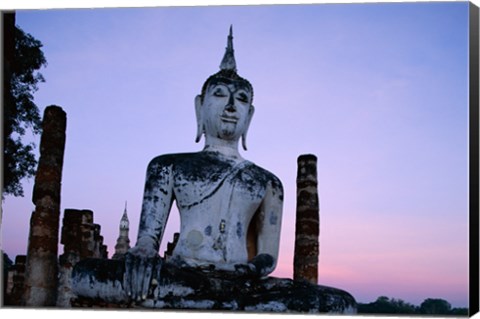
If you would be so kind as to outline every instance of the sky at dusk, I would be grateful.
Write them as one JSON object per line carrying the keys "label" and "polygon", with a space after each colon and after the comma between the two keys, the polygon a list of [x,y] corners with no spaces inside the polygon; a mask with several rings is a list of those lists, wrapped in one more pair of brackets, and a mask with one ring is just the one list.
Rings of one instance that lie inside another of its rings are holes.
{"label": "sky at dusk", "polygon": [[[204,142],[195,143],[196,129],[194,99],[206,78],[217,71],[225,49],[229,26],[233,25],[234,46],[238,72],[253,84],[255,112],[248,134],[248,151],[241,151],[245,158],[271,171],[281,179],[285,192],[279,263],[273,276],[292,278],[296,193],[297,156],[308,153],[317,155],[320,208],[320,242],[319,283],[347,290],[360,302],[370,302],[383,295],[400,299],[418,305],[426,298],[443,298],[456,307],[467,307],[468,301],[468,2],[438,3],[337,4],[38,10],[19,10],[16,16],[17,25],[41,41],[48,64],[41,72],[46,80],[34,96],[42,114],[46,106],[56,104],[67,112],[67,135],[63,172],[61,209],[91,209],[112,256],[118,233],[119,222],[127,200],[132,245],[136,240],[147,163],[159,154],[200,151]],[[34,206],[31,201],[33,179],[24,183],[25,198],[7,197],[2,204],[2,248],[11,258],[26,253],[29,221]],[[171,213],[160,253],[179,228],[179,219],[175,210]],[[40,136],[31,138],[38,146]]]}

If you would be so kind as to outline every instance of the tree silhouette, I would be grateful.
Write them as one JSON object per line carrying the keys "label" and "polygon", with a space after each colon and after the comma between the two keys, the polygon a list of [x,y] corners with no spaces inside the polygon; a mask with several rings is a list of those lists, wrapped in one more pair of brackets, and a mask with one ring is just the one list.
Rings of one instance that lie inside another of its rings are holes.
{"label": "tree silhouette", "polygon": [[38,71],[41,67],[46,65],[46,60],[41,49],[42,43],[15,25],[15,13],[3,13],[4,55],[4,78],[3,85],[4,97],[3,120],[3,180],[2,199],[8,194],[15,196],[23,196],[22,179],[32,177],[35,173],[36,160],[32,150],[36,146],[32,143],[24,144],[21,139],[29,128],[34,135],[41,132],[41,119],[38,107],[33,100],[33,94],[38,88],[38,83],[44,82],[44,78]]}
{"label": "tree silhouette", "polygon": [[420,313],[425,314],[447,314],[449,313],[451,309],[451,305],[446,300],[440,299],[435,299],[429,298],[425,300],[424,300],[420,306]]}
{"label": "tree silhouette", "polygon": [[375,302],[367,304],[358,304],[358,313],[370,313],[375,314],[373,313],[384,314],[412,314],[416,313],[416,307],[400,299],[389,298],[385,296],[379,296]]}
{"label": "tree silhouette", "polygon": [[384,296],[379,296],[375,302],[366,304],[358,303],[358,314],[416,314],[420,315],[424,314],[433,315],[441,315],[464,316],[468,316],[468,308],[452,308],[450,304],[446,300],[430,298],[424,300],[420,306],[416,306],[408,303],[400,299],[391,298]]}

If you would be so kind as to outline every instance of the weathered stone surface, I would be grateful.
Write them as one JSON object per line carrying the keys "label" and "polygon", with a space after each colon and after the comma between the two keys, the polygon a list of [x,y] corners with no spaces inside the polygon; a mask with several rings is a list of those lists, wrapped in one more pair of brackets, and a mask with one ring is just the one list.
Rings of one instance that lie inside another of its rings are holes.
{"label": "weathered stone surface", "polygon": [[164,256],[165,260],[167,260],[172,256],[173,252],[174,249],[178,241],[180,233],[174,233],[172,242],[168,242],[166,251],[164,252]]}
{"label": "weathered stone surface", "polygon": [[294,280],[301,281],[306,281],[315,284],[318,282],[318,267],[319,245],[318,241],[319,233],[319,206],[317,184],[317,160],[316,156],[309,154],[299,156],[298,160],[297,183],[297,199],[296,222],[294,257]]}
{"label": "weathered stone surface", "polygon": [[18,255],[15,259],[15,263],[8,272],[8,284],[5,297],[3,301],[4,305],[11,306],[18,306],[22,305],[22,299],[24,294],[25,286],[25,271],[26,255]]}
{"label": "weathered stone surface", "polygon": [[89,210],[66,209],[64,213],[61,240],[64,252],[59,258],[58,287],[58,293],[56,303],[57,307],[68,308],[72,306],[71,301],[75,296],[72,291],[72,272],[73,268],[80,260],[93,257],[106,259],[108,255],[106,247],[103,243],[103,238],[100,234],[100,226],[93,223],[93,212]]}
{"label": "weathered stone surface", "polygon": [[[187,267],[181,268],[169,263],[164,263],[160,272],[160,284],[152,285],[145,300],[136,302],[130,302],[123,288],[125,266],[122,261],[114,260],[87,259],[78,263],[74,270],[76,279],[75,288],[82,297],[76,299],[73,303],[81,305],[115,304],[122,307],[132,307],[174,309],[192,309],[225,310],[261,312],[323,313],[331,313],[351,314],[356,312],[356,304],[354,299],[349,293],[335,288],[315,285],[305,282],[269,277],[262,278],[245,276],[223,271],[213,271],[204,269]],[[93,281],[99,289],[92,290],[90,286]]]}
{"label": "weathered stone surface", "polygon": [[40,157],[36,175],[32,201],[37,205],[37,201],[46,197],[50,197],[54,202],[60,202],[61,185],[61,181],[66,135],[66,114],[61,107],[52,105],[46,108],[44,112],[44,116],[42,126],[43,131],[40,144]]}
{"label": "weathered stone surface", "polygon": [[64,214],[62,231],[61,242],[64,246],[64,254],[71,253],[75,253],[82,259],[90,257],[103,258],[108,258],[107,246],[103,244],[103,236],[100,235],[101,229],[100,225],[94,223],[94,213],[90,210],[65,209]]}
{"label": "weathered stone surface", "polygon": [[40,157],[35,180],[32,200],[36,207],[31,217],[29,238],[26,265],[25,292],[24,298],[26,306],[40,307],[47,306],[54,306],[56,302],[57,278],[57,263],[60,204],[61,182],[64,150],[65,146],[66,114],[59,106],[50,106],[45,109],[42,125],[43,131],[40,146]]}

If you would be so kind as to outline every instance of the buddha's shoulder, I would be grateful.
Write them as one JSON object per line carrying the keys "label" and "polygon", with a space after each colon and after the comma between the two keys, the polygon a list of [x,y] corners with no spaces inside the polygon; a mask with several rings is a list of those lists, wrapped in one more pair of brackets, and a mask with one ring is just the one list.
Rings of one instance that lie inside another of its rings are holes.
{"label": "buddha's shoulder", "polygon": [[200,152],[190,153],[179,153],[163,154],[155,157],[150,161],[149,165],[153,165],[170,166],[174,165],[176,166],[191,162],[200,160],[202,157]]}
{"label": "buddha's shoulder", "polygon": [[269,183],[276,188],[283,188],[281,181],[277,176],[268,170],[259,166],[252,162],[248,161],[243,162],[239,168],[233,161],[229,161],[217,156],[213,153],[205,152],[193,152],[191,153],[183,153],[165,154],[155,157],[150,161],[149,168],[162,168],[169,167],[175,172],[184,174],[199,173],[207,173],[214,174],[223,172],[224,173],[231,170],[236,170],[236,166],[241,172],[248,174],[253,179],[263,183]]}
{"label": "buddha's shoulder", "polygon": [[197,169],[203,167],[214,166],[227,168],[233,166],[235,162],[226,160],[221,157],[215,155],[215,153],[204,152],[179,153],[165,154],[157,156],[151,160],[149,165],[162,166],[171,166],[174,168],[195,168]]}
{"label": "buddha's shoulder", "polygon": [[244,170],[249,172],[250,175],[256,180],[265,183],[270,183],[274,188],[278,188],[283,189],[282,183],[281,182],[279,178],[274,174],[268,170],[255,164],[255,163],[250,162],[245,166]]}

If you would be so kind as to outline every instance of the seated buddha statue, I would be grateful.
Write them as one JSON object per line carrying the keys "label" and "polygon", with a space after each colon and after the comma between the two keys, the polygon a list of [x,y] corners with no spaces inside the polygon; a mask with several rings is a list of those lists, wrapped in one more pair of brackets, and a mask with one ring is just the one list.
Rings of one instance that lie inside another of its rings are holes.
{"label": "seated buddha statue", "polygon": [[[234,55],[232,30],[230,27],[226,50],[218,71],[206,80],[199,95],[195,97],[195,111],[197,122],[197,143],[204,137],[204,147],[200,152],[159,155],[148,164],[137,242],[127,253],[124,260],[85,260],[77,264],[73,273],[74,292],[80,297],[95,298],[116,303],[131,303],[138,307],[188,309],[222,309],[264,311],[333,312],[347,312],[355,309],[355,300],[347,293],[338,289],[267,276],[275,269],[278,259],[284,190],[281,181],[272,173],[243,158],[239,151],[239,142],[246,151],[246,137],[255,109],[253,105],[253,88],[249,81],[238,75]],[[159,257],[159,249],[173,202],[177,206],[180,217],[179,237],[169,259]]]}

